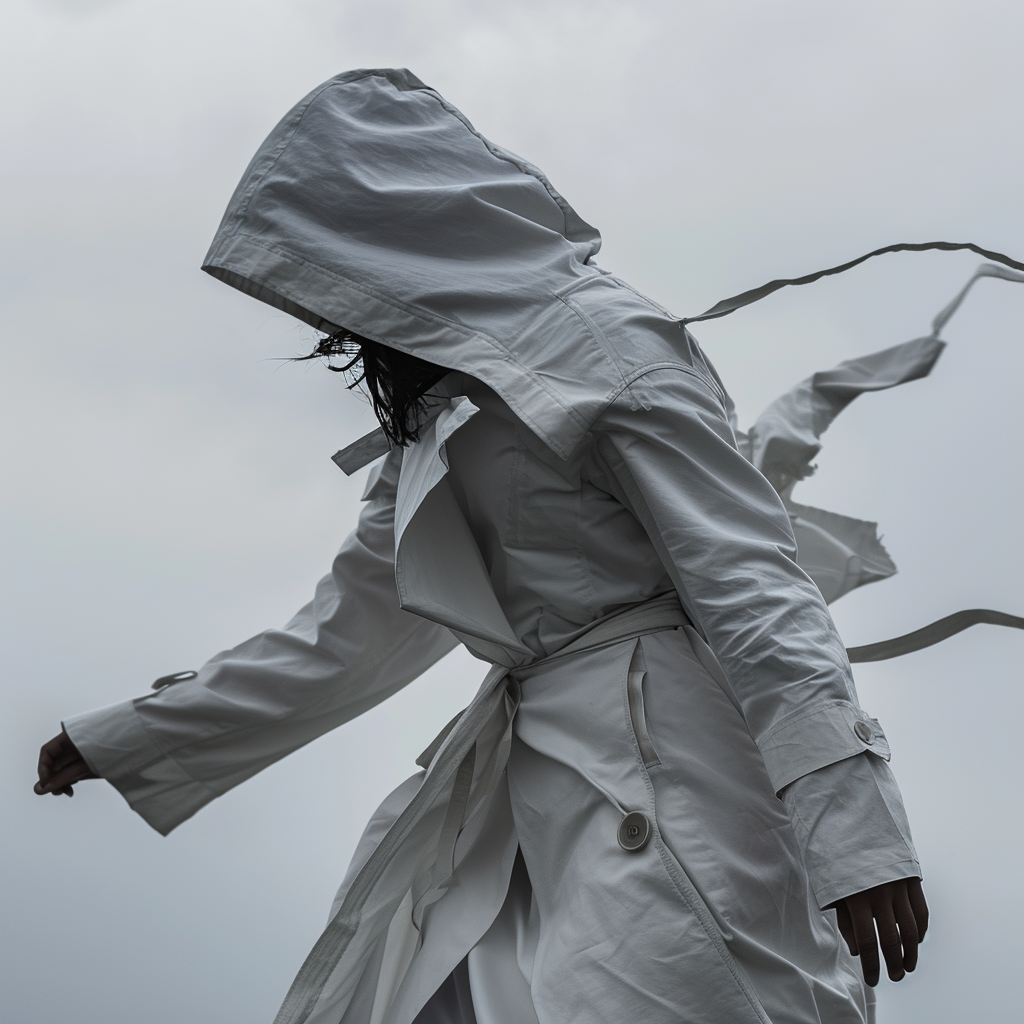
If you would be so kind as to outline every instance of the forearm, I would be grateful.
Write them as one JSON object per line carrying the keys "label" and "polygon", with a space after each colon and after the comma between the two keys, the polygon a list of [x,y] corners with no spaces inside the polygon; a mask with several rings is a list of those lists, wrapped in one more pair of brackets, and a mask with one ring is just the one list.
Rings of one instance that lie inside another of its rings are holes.
{"label": "forearm", "polygon": [[414,628],[392,638],[375,663],[352,669],[319,657],[248,659],[237,648],[230,658],[206,665],[197,679],[158,693],[64,720],[64,727],[90,767],[118,789],[133,809],[164,835],[213,799],[305,744],[361,714],[400,689],[455,646],[454,638],[435,624],[414,622]]}

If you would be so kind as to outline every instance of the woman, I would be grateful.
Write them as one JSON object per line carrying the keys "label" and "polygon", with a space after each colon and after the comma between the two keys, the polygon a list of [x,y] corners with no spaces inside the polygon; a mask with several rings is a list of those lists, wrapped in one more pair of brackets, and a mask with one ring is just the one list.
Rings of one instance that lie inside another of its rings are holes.
{"label": "woman", "polygon": [[198,673],[136,700],[69,719],[41,754],[39,792],[69,792],[79,778],[104,777],[162,834],[278,758],[384,700],[460,643],[492,666],[473,702],[418,759],[423,770],[390,794],[367,827],[324,932],[287,995],[278,1022],[559,1022],[853,1022],[869,1020],[881,949],[891,979],[913,969],[927,917],[917,862],[881,728],[859,708],[846,655],[819,591],[798,565],[790,522],[775,490],[737,451],[724,388],[691,335],[669,314],[593,263],[600,240],[535,168],[481,138],[459,112],[405,70],[344,73],[314,91],[285,117],[257,153],[232,199],[203,269],[328,334],[314,355],[343,356],[352,372],[361,366],[383,428],[334,457],[348,473],[375,459],[358,525],[310,602],[291,622],[215,657]]}

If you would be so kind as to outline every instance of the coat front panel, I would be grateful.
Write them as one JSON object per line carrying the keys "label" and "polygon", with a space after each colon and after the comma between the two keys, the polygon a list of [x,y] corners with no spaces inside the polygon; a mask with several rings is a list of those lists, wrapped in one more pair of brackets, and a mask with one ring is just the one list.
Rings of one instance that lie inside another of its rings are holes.
{"label": "coat front panel", "polygon": [[583,629],[618,607],[640,603],[659,593],[671,592],[674,587],[657,553],[637,519],[618,500],[589,481],[587,459],[561,460],[536,438],[489,388],[461,375],[452,375],[446,386],[463,392],[480,411],[446,441],[447,481],[481,556],[494,594],[519,642],[538,658],[553,653]]}
{"label": "coat front panel", "polygon": [[[775,1021],[791,1024],[861,1024],[866,1015],[864,989],[831,921],[818,910],[785,809],[775,797],[757,750],[736,707],[693,650],[696,635],[675,628],[534,670],[517,670],[521,697],[507,772],[514,822],[536,902],[536,951],[527,968],[540,1024],[636,1019],[655,1024],[678,1022]],[[636,714],[631,714],[627,692],[629,672],[642,670],[642,703],[658,763],[645,766]],[[649,844],[637,852],[623,851],[615,835],[625,813],[646,813],[655,831]],[[573,999],[565,1000],[567,977],[575,978]]]}
{"label": "coat front panel", "polygon": [[[536,669],[512,668],[522,690],[507,777],[517,841],[523,853],[537,907],[535,935],[516,939],[537,949],[527,973],[539,1021],[591,1020],[603,1007],[645,1019],[862,1021],[867,1013],[863,987],[840,947],[834,925],[819,911],[799,846],[735,696],[699,635],[676,630],[640,641],[648,655],[644,686],[658,763],[645,765],[627,706],[625,683],[633,647],[629,644]],[[598,618],[675,588],[664,559],[633,510],[607,486],[609,466],[593,450],[574,460],[557,459],[484,384],[453,374],[443,386],[476,409],[443,443],[444,489],[457,506],[432,537],[439,544],[454,517],[468,529],[496,599],[517,641],[540,659],[556,651]],[[623,814],[640,808],[656,823],[656,840],[644,856],[623,854],[614,837]],[[444,979],[426,975],[419,955],[386,1020],[391,1024],[409,1024],[408,1012]],[[400,522],[432,516],[426,495],[419,506],[399,511]],[[567,1006],[561,978],[588,978]],[[473,906],[494,908],[493,885],[482,888]],[[437,444],[434,431],[408,463],[412,466]],[[424,917],[425,927],[451,904],[444,896]],[[644,934],[623,944],[638,915],[645,921]],[[477,993],[490,984],[478,963],[474,976]],[[467,590],[466,625],[478,612]],[[445,613],[458,620],[458,600]],[[431,932],[445,947],[442,929]],[[677,950],[674,967],[665,950]]]}

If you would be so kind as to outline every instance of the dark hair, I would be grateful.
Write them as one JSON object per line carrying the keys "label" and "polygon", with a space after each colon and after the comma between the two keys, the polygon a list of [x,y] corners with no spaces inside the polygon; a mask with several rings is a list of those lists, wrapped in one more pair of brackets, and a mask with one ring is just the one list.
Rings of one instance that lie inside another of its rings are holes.
{"label": "dark hair", "polygon": [[[417,440],[419,420],[426,408],[425,397],[431,387],[447,374],[449,370],[354,333],[346,329],[341,329],[317,341],[314,350],[296,361],[324,358],[328,369],[349,375],[348,389],[353,389],[365,383],[376,416],[386,436],[396,445],[403,447]],[[340,358],[340,364],[333,361]]]}

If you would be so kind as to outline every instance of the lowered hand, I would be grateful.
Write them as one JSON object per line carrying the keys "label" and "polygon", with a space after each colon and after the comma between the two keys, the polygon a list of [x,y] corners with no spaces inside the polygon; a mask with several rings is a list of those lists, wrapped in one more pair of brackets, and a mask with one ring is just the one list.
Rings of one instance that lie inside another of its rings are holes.
{"label": "lowered hand", "polygon": [[842,899],[835,904],[839,929],[852,954],[860,957],[865,982],[872,987],[878,983],[880,972],[879,945],[886,965],[888,976],[893,981],[898,981],[917,966],[919,944],[927,931],[929,914],[920,879],[909,878],[883,884]]}

